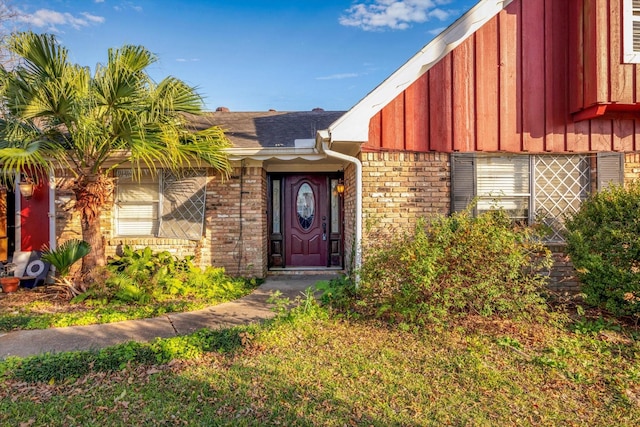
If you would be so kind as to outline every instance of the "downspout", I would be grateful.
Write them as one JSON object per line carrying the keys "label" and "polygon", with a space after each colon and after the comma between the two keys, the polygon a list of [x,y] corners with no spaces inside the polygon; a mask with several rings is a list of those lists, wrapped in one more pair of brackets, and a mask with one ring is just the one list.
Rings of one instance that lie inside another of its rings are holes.
{"label": "downspout", "polygon": [[356,288],[359,284],[359,271],[362,261],[361,247],[362,239],[362,164],[358,158],[346,155],[329,149],[329,144],[328,139],[322,137],[322,150],[327,156],[352,163],[356,167],[355,180],[356,193],[355,196],[356,200],[355,207],[355,247],[354,262],[355,280]]}

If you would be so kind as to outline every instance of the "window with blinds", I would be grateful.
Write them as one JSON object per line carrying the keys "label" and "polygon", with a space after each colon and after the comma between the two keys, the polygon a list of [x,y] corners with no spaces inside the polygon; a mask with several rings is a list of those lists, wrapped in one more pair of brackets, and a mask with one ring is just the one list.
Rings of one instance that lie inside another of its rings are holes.
{"label": "window with blinds", "polygon": [[499,208],[505,210],[510,217],[517,221],[527,222],[529,218],[530,180],[530,162],[528,156],[479,156],[477,160],[476,171],[477,213],[482,213],[492,209]]}
{"label": "window with blinds", "polygon": [[154,175],[147,171],[143,171],[140,178],[134,178],[130,170],[116,170],[117,184],[116,212],[116,232],[118,236],[154,236],[158,234],[159,224],[160,183],[161,175]]}
{"label": "window with blinds", "polygon": [[[475,200],[474,214],[478,214],[493,209],[503,209],[516,221],[527,223],[544,223],[550,230],[549,241],[559,242],[563,240],[564,220],[566,215],[578,210],[582,202],[587,198],[591,188],[591,170],[589,157],[585,155],[489,155],[470,153],[453,153],[451,159],[451,207],[453,212],[462,211]],[[598,189],[622,181],[624,160],[621,153],[598,153],[597,161]]]}
{"label": "window with blinds", "polygon": [[623,39],[624,61],[628,63],[640,63],[640,0],[624,0],[623,7],[623,16],[624,20],[623,29]]}
{"label": "window with blinds", "polygon": [[206,171],[201,169],[184,171],[179,175],[166,170],[153,174],[149,171],[143,171],[140,177],[132,177],[131,170],[116,170],[117,183],[115,215],[115,228],[117,236],[151,236],[177,239],[198,240],[202,237],[206,199]]}

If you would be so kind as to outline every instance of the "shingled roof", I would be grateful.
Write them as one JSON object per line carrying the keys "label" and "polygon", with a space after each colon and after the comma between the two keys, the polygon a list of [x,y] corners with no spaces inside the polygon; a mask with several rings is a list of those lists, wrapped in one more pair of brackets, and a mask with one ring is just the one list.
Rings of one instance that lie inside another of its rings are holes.
{"label": "shingled roof", "polygon": [[279,112],[275,111],[261,112],[240,112],[218,111],[199,116],[193,118],[194,125],[199,128],[204,128],[215,125],[221,127],[236,148],[285,147],[294,147],[295,140],[306,139],[315,139],[316,131],[328,128],[331,124],[345,113],[341,111],[331,111],[315,110],[306,112]]}

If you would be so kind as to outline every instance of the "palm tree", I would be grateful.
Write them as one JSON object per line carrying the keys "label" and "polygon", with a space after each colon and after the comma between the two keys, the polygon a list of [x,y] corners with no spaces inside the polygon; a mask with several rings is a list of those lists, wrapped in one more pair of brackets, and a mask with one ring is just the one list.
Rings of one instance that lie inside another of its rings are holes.
{"label": "palm tree", "polygon": [[198,131],[189,125],[189,114],[203,114],[203,102],[196,90],[177,78],[168,77],[156,84],[146,71],[158,58],[142,46],[126,45],[118,49],[109,49],[106,64],[98,64],[92,74],[90,69],[70,62],[67,49],[61,46],[53,35],[25,32],[13,34],[7,48],[21,58],[19,65],[10,69],[0,68],[0,171],[7,174],[31,169],[47,173],[52,164],[73,174],[77,209],[81,216],[82,237],[93,249],[84,259],[82,270],[85,274],[98,265],[105,265],[105,255],[100,226],[99,216],[111,197],[114,188],[113,169],[120,167],[130,167],[134,177],[139,177],[143,168],[156,172],[160,169],[169,169],[179,174],[187,168],[207,165],[226,174],[231,169],[224,149],[230,144],[218,126]]}

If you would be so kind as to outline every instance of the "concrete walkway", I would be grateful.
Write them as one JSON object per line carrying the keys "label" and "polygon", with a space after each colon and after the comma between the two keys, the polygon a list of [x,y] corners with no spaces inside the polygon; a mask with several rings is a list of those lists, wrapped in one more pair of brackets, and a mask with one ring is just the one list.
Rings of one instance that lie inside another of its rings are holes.
{"label": "concrete walkway", "polygon": [[266,302],[272,292],[278,291],[292,300],[320,280],[329,280],[336,275],[289,275],[270,277],[252,293],[238,300],[221,304],[193,312],[170,314],[156,318],[125,321],[106,324],[53,328],[41,330],[28,330],[0,333],[0,360],[9,356],[25,357],[49,352],[51,353],[69,351],[98,349],[129,341],[147,342],[159,338],[165,338],[189,334],[203,328],[222,328],[262,321],[274,317],[275,313],[271,310],[272,306]]}

